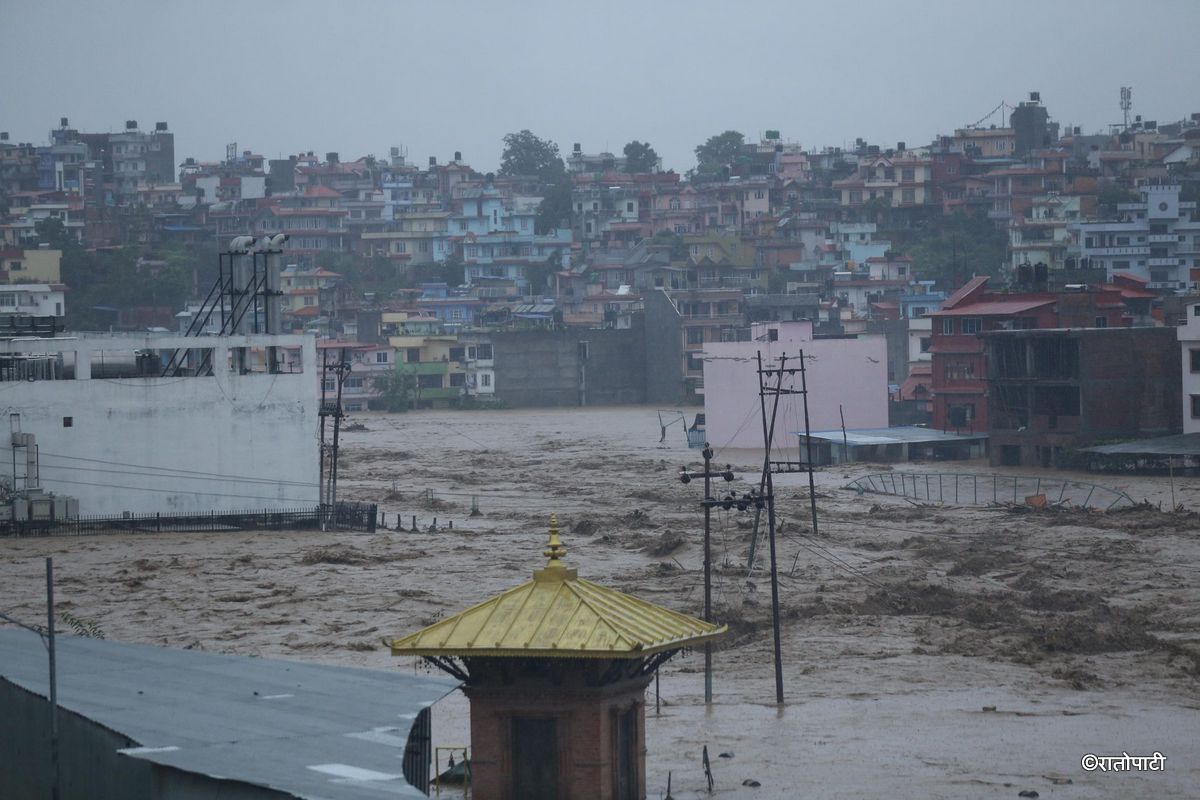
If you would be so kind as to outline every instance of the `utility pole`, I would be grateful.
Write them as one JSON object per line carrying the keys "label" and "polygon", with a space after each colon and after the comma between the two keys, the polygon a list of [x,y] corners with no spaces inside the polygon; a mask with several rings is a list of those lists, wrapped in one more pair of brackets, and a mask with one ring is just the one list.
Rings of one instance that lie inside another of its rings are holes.
{"label": "utility pole", "polygon": [[787,356],[780,355],[780,368],[774,371],[777,376],[771,418],[768,428],[765,401],[767,389],[763,383],[764,376],[769,376],[772,370],[763,370],[761,350],[757,353],[760,405],[764,438],[764,449],[763,482],[768,514],[768,534],[770,561],[770,576],[772,600],[772,617],[775,683],[777,704],[782,705],[784,701],[782,672],[780,614],[776,546],[776,535],[771,457],[771,446],[779,400],[782,393],[782,382]]}
{"label": "utility pole", "polygon": [[[681,471],[680,480],[687,485],[693,478],[703,477],[705,497],[702,503],[704,511],[704,551],[703,562],[704,584],[704,606],[703,619],[707,622],[712,622],[711,605],[711,507],[720,503],[712,498],[711,485],[712,478],[718,477],[730,483],[734,478],[731,465],[726,465],[725,471],[713,472],[711,463],[713,454],[710,444],[706,442],[702,453],[704,460],[704,469],[702,473],[689,473],[685,466]],[[705,704],[710,705],[712,701],[712,651],[710,642],[705,642]]]}
{"label": "utility pole", "polygon": [[56,668],[54,596],[53,591],[53,557],[46,557],[47,624],[47,643],[49,666],[49,680],[51,759],[51,800],[59,800],[60,795],[58,718]]}
{"label": "utility pole", "polygon": [[[322,530],[326,530],[329,523],[336,530],[336,513],[337,463],[340,427],[343,416],[341,402],[343,385],[346,374],[350,372],[351,366],[347,360],[347,348],[340,348],[337,364],[330,365],[328,359],[328,351],[323,351],[322,364],[322,393],[319,413],[321,442],[320,447],[320,472],[319,485],[320,497],[319,514]],[[327,401],[327,381],[331,373],[335,382],[336,395],[333,403]],[[329,416],[333,418],[332,445],[326,445],[326,420]],[[325,468],[327,453],[330,463],[328,473]]]}

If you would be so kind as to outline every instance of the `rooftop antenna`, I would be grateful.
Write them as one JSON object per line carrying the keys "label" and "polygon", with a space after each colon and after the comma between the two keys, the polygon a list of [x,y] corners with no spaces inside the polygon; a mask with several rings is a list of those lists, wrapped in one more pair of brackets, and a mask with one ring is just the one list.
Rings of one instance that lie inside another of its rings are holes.
{"label": "rooftop antenna", "polygon": [[1125,130],[1129,128],[1129,115],[1132,105],[1132,87],[1124,86],[1120,88],[1120,107],[1123,113],[1123,121]]}

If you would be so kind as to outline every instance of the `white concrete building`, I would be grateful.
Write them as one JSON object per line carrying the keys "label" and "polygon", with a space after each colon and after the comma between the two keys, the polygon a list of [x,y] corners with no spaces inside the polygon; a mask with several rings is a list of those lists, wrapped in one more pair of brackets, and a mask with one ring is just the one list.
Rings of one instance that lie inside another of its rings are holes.
{"label": "white concrete building", "polygon": [[1177,335],[1182,348],[1183,433],[1200,433],[1200,302],[1186,306],[1186,322],[1178,328]]}
{"label": "white concrete building", "polygon": [[41,317],[53,317],[60,318],[64,317],[65,287],[60,284],[13,284],[0,286],[0,315],[13,314]]}
{"label": "white concrete building", "polygon": [[[314,339],[303,336],[246,336],[185,338],[167,335],[114,336],[90,335],[77,337],[0,340],[0,377],[12,428],[36,436],[42,489],[79,498],[79,514],[176,513],[315,507],[319,500],[318,393]],[[213,375],[161,377],[163,364],[179,347],[188,347],[193,358],[211,357]],[[271,347],[284,372],[260,370]]]}
{"label": "white concrete building", "polygon": [[1179,183],[1146,183],[1140,188],[1142,202],[1118,205],[1119,221],[1084,222],[1068,225],[1075,241],[1068,251],[1068,256],[1087,260],[1088,267],[1105,269],[1110,281],[1114,271],[1128,272],[1147,280],[1149,289],[1180,290],[1195,288],[1200,280],[1200,221],[1195,202],[1181,201]]}

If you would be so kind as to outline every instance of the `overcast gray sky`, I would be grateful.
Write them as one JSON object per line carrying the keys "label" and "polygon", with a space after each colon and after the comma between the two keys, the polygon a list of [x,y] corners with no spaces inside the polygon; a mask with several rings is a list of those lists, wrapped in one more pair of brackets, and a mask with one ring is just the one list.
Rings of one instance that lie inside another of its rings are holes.
{"label": "overcast gray sky", "polygon": [[619,151],[631,138],[651,142],[668,167],[682,172],[694,165],[694,145],[731,127],[753,138],[771,127],[806,146],[842,145],[860,136],[878,144],[920,143],[984,116],[1003,99],[1014,104],[1036,89],[1056,120],[1092,131],[1119,119],[1119,86],[1133,86],[1134,113],[1168,122],[1200,109],[1200,0],[921,0],[912,2],[664,1],[536,2],[230,0],[0,0],[0,126],[15,141],[43,143],[62,115],[83,131],[119,131],[125,120],[168,121],[176,136],[176,156],[219,160],[228,141],[272,158],[300,151],[338,151],[345,160],[403,145],[417,164],[461,150],[469,164],[485,172],[498,166],[504,134],[524,128],[557,142],[564,155],[579,141],[586,152]]}

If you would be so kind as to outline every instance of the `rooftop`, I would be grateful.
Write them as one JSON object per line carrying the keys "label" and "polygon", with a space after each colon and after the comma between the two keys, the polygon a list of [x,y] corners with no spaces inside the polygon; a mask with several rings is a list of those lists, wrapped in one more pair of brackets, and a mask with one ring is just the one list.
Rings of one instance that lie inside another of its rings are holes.
{"label": "rooftop", "polygon": [[392,655],[443,657],[619,658],[633,659],[703,643],[720,637],[728,628],[709,623],[647,602],[578,577],[576,569],[566,567],[562,560],[567,551],[560,542],[556,518],[552,515],[544,569],[535,570],[531,580],[431,626],[391,642]]}
{"label": "rooftop", "polygon": [[[424,797],[401,776],[401,758],[416,714],[453,690],[456,683],[442,678],[181,650],[61,635],[56,638],[58,704],[141,745],[119,751],[125,755],[196,774],[275,789],[302,798],[367,800],[383,796]],[[22,630],[0,630],[0,677],[43,697],[47,692],[46,652],[38,636]]]}

